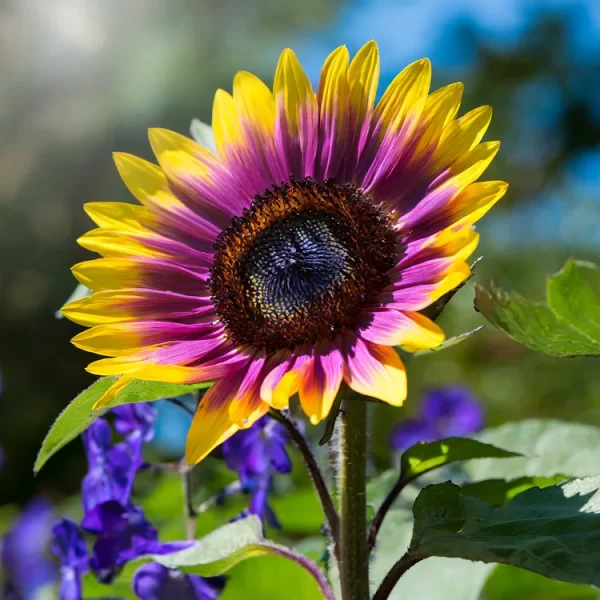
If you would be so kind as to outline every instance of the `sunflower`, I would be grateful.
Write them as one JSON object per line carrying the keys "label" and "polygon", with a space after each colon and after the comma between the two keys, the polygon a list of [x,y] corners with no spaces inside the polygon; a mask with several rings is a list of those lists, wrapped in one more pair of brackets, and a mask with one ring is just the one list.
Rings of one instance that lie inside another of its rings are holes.
{"label": "sunflower", "polygon": [[422,59],[402,70],[375,104],[379,72],[378,45],[369,41],[351,61],[346,47],[337,48],[324,63],[316,94],[292,50],[284,49],[276,68],[273,91],[251,73],[241,72],[234,77],[233,95],[219,89],[215,95],[212,121],[214,148],[164,129],[150,129],[150,143],[160,166],[120,152],[114,156],[121,177],[140,205],[108,202],[86,204],[85,210],[98,227],[80,238],[79,244],[103,257],[74,266],[74,275],[94,293],[63,307],[65,316],[89,328],[72,339],[76,347],[107,357],[89,364],[91,374],[120,377],[95,407],[108,403],[132,378],[173,383],[215,382],[201,400],[188,435],[186,458],[194,464],[240,429],[248,427],[271,408],[284,410],[295,393],[313,425],[326,418],[343,381],[354,391],[400,407],[406,397],[406,373],[395,347],[411,351],[434,347],[444,341],[444,331],[420,312],[471,275],[466,260],[479,242],[473,225],[505,192],[508,184],[498,181],[475,183],[498,151],[499,142],[480,143],[491,119],[491,107],[480,107],[457,119],[463,84],[452,84],[429,94],[431,65]]}

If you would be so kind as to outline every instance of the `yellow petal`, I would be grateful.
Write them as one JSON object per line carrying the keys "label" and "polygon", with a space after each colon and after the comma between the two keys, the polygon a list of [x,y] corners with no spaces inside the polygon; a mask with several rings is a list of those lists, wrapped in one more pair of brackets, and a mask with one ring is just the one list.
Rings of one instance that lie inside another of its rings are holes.
{"label": "yellow petal", "polygon": [[508,184],[502,181],[489,181],[487,182],[479,182],[471,184],[452,201],[451,209],[456,217],[456,226],[472,225],[485,215],[490,208],[504,196],[508,188]]}
{"label": "yellow petal", "polygon": [[443,130],[438,147],[432,159],[432,168],[435,172],[441,171],[451,165],[460,157],[472,150],[481,140],[491,122],[492,110],[490,106],[483,106],[469,112],[459,119],[450,122]]}
{"label": "yellow petal", "polygon": [[412,312],[406,311],[405,314],[414,322],[415,327],[407,331],[408,335],[404,338],[401,345],[406,351],[413,352],[420,349],[428,349],[438,347],[445,339],[445,334],[441,328],[430,319],[418,312]]}
{"label": "yellow petal", "polygon": [[161,169],[156,165],[135,156],[124,153],[114,153],[113,157],[120,175],[129,190],[138,201],[144,204],[160,190],[167,187],[167,180],[165,175]]}
{"label": "yellow petal", "polygon": [[143,206],[117,202],[92,202],[84,204],[84,209],[90,218],[101,228],[110,228],[122,231],[130,231],[134,232],[145,231],[153,221],[151,213]]}
{"label": "yellow petal", "polygon": [[368,41],[357,53],[350,64],[349,71],[349,82],[351,103],[357,124],[362,124],[366,116],[372,112],[377,90],[380,70],[379,51],[377,45],[374,41]]}
{"label": "yellow petal", "polygon": [[[274,132],[276,116],[275,100],[271,91],[259,78],[250,73],[243,71],[237,73],[234,79],[233,90],[234,106],[240,121],[246,127],[250,127],[265,141],[271,138]],[[238,132],[238,137],[242,137],[242,132]]]}
{"label": "yellow petal", "polygon": [[297,135],[300,122],[300,114],[305,108],[316,112],[316,100],[312,87],[295,54],[291,49],[285,49],[281,55],[276,69],[274,83],[274,94],[277,105],[281,105],[285,113],[290,135]]}
{"label": "yellow petal", "polygon": [[241,428],[232,422],[229,416],[229,405],[233,400],[237,391],[237,387],[224,380],[220,380],[211,387],[201,400],[199,404],[188,433],[186,444],[186,461],[190,464],[197,464],[215,448],[228,439]]}
{"label": "yellow petal", "polygon": [[215,94],[213,105],[212,121],[213,129],[217,150],[220,155],[224,155],[227,151],[227,149],[239,141],[240,133],[240,125],[237,117],[236,106],[233,98],[230,94],[220,88]]}
{"label": "yellow petal", "polygon": [[351,350],[347,357],[344,372],[344,381],[357,393],[379,399],[394,406],[401,406],[406,398],[407,392],[407,379],[404,365],[393,348],[369,343],[357,338],[355,347],[361,350],[357,353]]}
{"label": "yellow petal", "polygon": [[376,122],[381,122],[383,134],[390,132],[398,133],[406,125],[411,129],[416,127],[418,118],[422,111],[426,101],[431,79],[431,62],[427,59],[422,59],[411,64],[398,74],[386,90],[375,109],[374,118]]}

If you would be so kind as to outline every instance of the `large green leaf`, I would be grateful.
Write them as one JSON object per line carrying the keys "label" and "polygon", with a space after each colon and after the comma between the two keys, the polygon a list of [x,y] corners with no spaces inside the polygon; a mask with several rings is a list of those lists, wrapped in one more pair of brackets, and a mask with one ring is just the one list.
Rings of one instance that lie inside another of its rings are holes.
{"label": "large green leaf", "polygon": [[[404,600],[408,598],[431,600],[478,600],[480,591],[493,565],[451,558],[430,558],[412,567],[400,580],[390,595],[388,600]],[[411,537],[413,518],[409,508],[394,508],[388,514],[379,534],[370,569],[371,587],[373,593],[387,573],[408,547]]]}
{"label": "large green leaf", "polygon": [[105,377],[98,380],[74,399],[60,414],[50,429],[43,442],[35,463],[34,472],[38,472],[50,458],[70,441],[82,433],[94,421],[108,410],[122,404],[153,401],[165,398],[178,396],[196,390],[208,387],[211,383],[206,383],[191,385],[180,385],[134,380],[120,390],[117,396],[113,399],[101,410],[92,411],[94,404],[99,400],[115,381],[115,377]]}
{"label": "large green leaf", "polygon": [[600,600],[600,591],[584,585],[568,583],[552,580],[532,572],[506,565],[498,565],[487,579],[481,595],[481,600]]}
{"label": "large green leaf", "polygon": [[401,458],[401,477],[405,480],[411,480],[428,471],[453,463],[470,459],[493,458],[509,458],[521,456],[520,454],[472,439],[455,437],[436,441],[416,444],[405,451]]}
{"label": "large green leaf", "polygon": [[412,556],[424,558],[434,556],[465,558],[474,561],[508,564],[533,571],[550,578],[569,582],[600,586],[600,477],[575,480],[567,483],[542,489],[532,488],[518,495],[503,507],[497,507],[464,495],[459,487],[450,482],[429,486],[420,493],[413,507],[414,529],[409,551]]}
{"label": "large green leaf", "polygon": [[553,477],[560,474],[570,477],[583,477],[600,475],[600,428],[576,423],[549,420],[528,420],[504,424],[499,427],[484,430],[478,437],[481,441],[520,452],[523,456],[500,461],[486,459],[465,463],[464,468],[475,481],[487,479],[513,479],[521,477]]}
{"label": "large green leaf", "polygon": [[463,495],[474,497],[497,506],[501,506],[519,494],[533,487],[543,488],[563,482],[568,478],[562,475],[557,475],[552,477],[525,476],[509,480],[501,479],[490,479],[466,484],[461,487]]}
{"label": "large green leaf", "polygon": [[497,288],[492,284],[489,289],[476,285],[475,305],[484,317],[514,340],[534,350],[558,356],[572,356],[585,355],[600,356],[600,270],[595,264],[570,260],[560,272],[549,278],[547,286],[547,304],[535,303],[514,292],[506,292]]}

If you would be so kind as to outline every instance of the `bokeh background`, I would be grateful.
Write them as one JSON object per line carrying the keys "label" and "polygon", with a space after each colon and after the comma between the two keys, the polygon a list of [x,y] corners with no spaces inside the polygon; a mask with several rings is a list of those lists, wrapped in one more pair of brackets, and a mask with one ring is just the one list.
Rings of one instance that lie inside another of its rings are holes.
{"label": "bokeh background", "polygon": [[[377,39],[382,54],[382,87],[409,62],[428,55],[434,66],[434,88],[457,80],[465,83],[464,111],[486,103],[494,106],[494,117],[487,139],[502,139],[502,150],[486,176],[511,182],[508,196],[478,226],[482,236],[476,280],[486,283],[492,278],[499,284],[543,299],[545,274],[558,270],[569,256],[600,261],[600,0],[176,0],[5,0],[0,2],[0,439],[3,459],[0,474],[0,504],[23,503],[35,494],[58,500],[78,489],[85,467],[81,445],[75,442],[59,453],[35,479],[31,473],[35,455],[47,429],[65,404],[93,380],[83,369],[90,358],[68,342],[80,328],[54,315],[76,285],[68,268],[90,257],[74,240],[91,226],[81,207],[90,200],[128,200],[128,195],[114,168],[110,153],[118,149],[151,159],[146,129],[157,125],[186,133],[193,116],[210,122],[212,95],[218,86],[229,90],[236,70],[254,71],[270,84],[280,50],[293,46],[314,82],[324,58],[337,45],[346,44],[353,53],[368,39]],[[457,383],[469,385],[484,403],[488,425],[526,417],[554,417],[600,424],[600,371],[586,359],[559,359],[529,352],[488,327],[462,345],[431,357],[410,360],[410,395],[405,409],[374,408],[372,443],[376,466],[389,464],[388,442],[392,423],[411,414],[425,387]],[[452,336],[484,323],[473,309],[473,289],[468,284],[442,315],[441,323]],[[163,421],[164,442],[181,440],[183,423]]]}

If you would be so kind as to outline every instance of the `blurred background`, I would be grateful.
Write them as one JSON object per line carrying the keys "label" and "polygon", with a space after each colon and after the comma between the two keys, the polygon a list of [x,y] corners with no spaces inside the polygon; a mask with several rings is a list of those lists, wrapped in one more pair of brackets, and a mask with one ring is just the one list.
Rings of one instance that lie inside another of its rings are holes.
{"label": "blurred background", "polygon": [[[509,195],[480,223],[482,260],[474,279],[487,284],[490,279],[543,300],[545,274],[558,270],[569,256],[600,262],[600,2],[596,0],[252,0],[4,0],[0,2],[0,348],[0,504],[22,503],[39,494],[57,501],[78,489],[85,467],[82,446],[75,441],[53,458],[36,479],[31,469],[43,436],[61,409],[94,379],[83,370],[90,358],[68,343],[80,327],[54,316],[75,286],[69,266],[91,257],[74,240],[92,226],[81,208],[86,201],[129,199],[111,160],[112,151],[124,151],[152,159],[145,130],[156,125],[187,133],[192,117],[210,122],[212,97],[217,87],[230,88],[235,71],[250,70],[271,84],[277,58],[283,47],[292,46],[315,83],[324,58],[336,46],[345,43],[353,54],[369,38],[379,42],[382,61],[381,90],[407,63],[424,56],[432,58],[435,88],[457,80],[466,83],[462,112],[485,103],[494,106],[494,117],[487,139],[502,139],[502,150],[485,177],[510,181]],[[586,359],[561,359],[535,354],[488,328],[463,344],[438,355],[409,361],[410,397],[404,410],[375,407],[372,441],[376,465],[388,466],[390,426],[413,413],[418,400],[429,385],[468,384],[484,404],[488,426],[525,417],[554,417],[600,424],[600,371]],[[468,284],[441,316],[441,324],[452,336],[484,323],[472,309],[473,289]],[[181,438],[184,424],[162,423],[165,445]]]}

